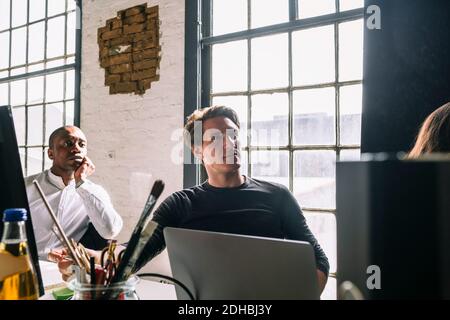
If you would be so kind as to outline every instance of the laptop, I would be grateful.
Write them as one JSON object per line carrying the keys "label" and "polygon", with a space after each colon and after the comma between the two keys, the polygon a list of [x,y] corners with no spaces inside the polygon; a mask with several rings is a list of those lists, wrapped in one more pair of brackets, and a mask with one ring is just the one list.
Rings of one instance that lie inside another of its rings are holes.
{"label": "laptop", "polygon": [[[312,246],[308,242],[259,237],[213,232],[166,227],[164,233],[171,268],[173,277],[183,283],[191,292],[196,299],[205,300],[315,300],[320,298],[317,277],[315,259]],[[176,285],[176,292],[178,300],[187,300],[190,296],[180,287]]]}

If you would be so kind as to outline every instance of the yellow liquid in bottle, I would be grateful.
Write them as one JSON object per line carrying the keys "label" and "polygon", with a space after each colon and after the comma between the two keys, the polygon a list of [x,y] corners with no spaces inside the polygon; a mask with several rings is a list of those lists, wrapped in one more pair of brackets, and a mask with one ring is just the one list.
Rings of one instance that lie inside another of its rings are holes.
{"label": "yellow liquid in bottle", "polygon": [[38,299],[39,295],[37,282],[37,278],[31,263],[31,260],[27,253],[27,246],[26,242],[17,242],[15,243],[0,243],[0,300],[33,300]]}

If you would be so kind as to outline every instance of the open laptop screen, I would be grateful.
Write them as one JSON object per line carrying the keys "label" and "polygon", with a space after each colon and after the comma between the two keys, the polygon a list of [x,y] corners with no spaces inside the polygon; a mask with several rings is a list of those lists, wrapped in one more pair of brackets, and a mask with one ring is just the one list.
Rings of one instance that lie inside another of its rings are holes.
{"label": "open laptop screen", "polygon": [[[187,286],[196,299],[205,300],[252,300],[257,299],[312,300],[319,299],[319,292],[314,253],[311,245],[306,242],[212,232],[165,227],[164,234],[173,277]],[[177,299],[189,299],[186,293],[177,286]]]}
{"label": "open laptop screen", "polygon": [[[0,106],[0,217],[0,235],[3,234],[3,211],[8,208],[24,208],[30,213],[26,191],[21,165],[19,153],[14,126],[11,110],[9,106]],[[44,294],[44,289],[39,264],[36,244],[33,229],[31,216],[29,213],[26,223],[26,228],[28,244],[31,257],[38,277],[39,291],[40,296]]]}

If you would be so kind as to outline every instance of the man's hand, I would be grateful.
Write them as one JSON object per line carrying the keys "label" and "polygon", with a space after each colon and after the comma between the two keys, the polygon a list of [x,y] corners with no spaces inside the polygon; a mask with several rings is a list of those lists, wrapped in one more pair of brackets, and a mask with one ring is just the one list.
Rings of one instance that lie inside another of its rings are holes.
{"label": "man's hand", "polygon": [[73,273],[72,265],[75,263],[73,261],[67,253],[67,249],[58,249],[56,250],[51,250],[48,255],[48,260],[57,263],[60,274],[61,273],[63,281],[67,281],[69,278]]}
{"label": "man's hand", "polygon": [[[64,281],[67,281],[72,274],[73,274],[73,270],[72,266],[74,262],[68,253],[66,249],[56,249],[58,250],[53,250],[49,252],[48,256],[48,260],[57,263],[60,272]],[[89,249],[86,249],[87,253],[91,256],[95,258],[95,264],[101,264],[101,251],[97,251]]]}
{"label": "man's hand", "polygon": [[84,182],[84,180],[95,172],[95,166],[91,160],[86,156],[83,160],[78,168],[74,173],[74,178],[77,185],[80,183]]}

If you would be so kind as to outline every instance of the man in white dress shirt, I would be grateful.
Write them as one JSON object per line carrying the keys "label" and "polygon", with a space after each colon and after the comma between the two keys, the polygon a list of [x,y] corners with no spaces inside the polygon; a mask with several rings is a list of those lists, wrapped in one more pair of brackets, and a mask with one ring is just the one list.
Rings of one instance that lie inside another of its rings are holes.
{"label": "man in white dress shirt", "polygon": [[114,209],[108,194],[101,186],[95,184],[87,179],[95,170],[95,166],[87,156],[87,139],[81,130],[74,126],[65,126],[54,131],[50,136],[48,154],[53,163],[51,168],[39,174],[28,177],[25,180],[30,209],[33,221],[33,226],[40,259],[47,259],[50,250],[64,247],[54,232],[56,228],[32,180],[37,180],[44,192],[52,208],[68,238],[71,238],[78,242],[93,227],[95,232],[102,238],[109,239],[116,237],[122,228],[123,222],[121,217]]}

